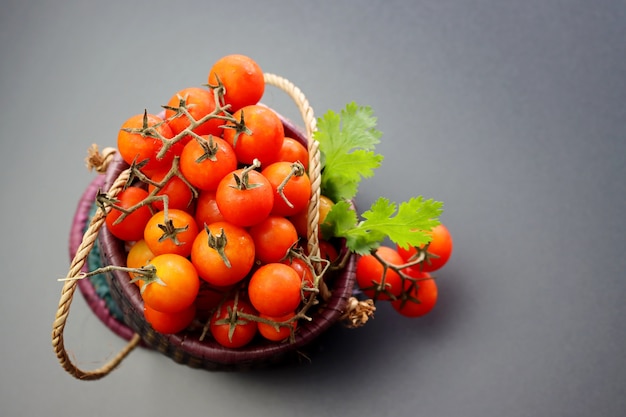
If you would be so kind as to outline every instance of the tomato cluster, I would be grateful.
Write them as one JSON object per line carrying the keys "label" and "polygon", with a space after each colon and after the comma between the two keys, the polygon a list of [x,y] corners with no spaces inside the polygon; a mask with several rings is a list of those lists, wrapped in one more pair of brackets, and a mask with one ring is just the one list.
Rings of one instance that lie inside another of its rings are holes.
{"label": "tomato cluster", "polygon": [[438,298],[438,290],[436,282],[431,273],[440,269],[447,263],[452,253],[453,243],[451,235],[447,227],[443,224],[439,224],[429,232],[431,239],[426,246],[405,248],[398,246],[394,248],[385,246],[380,247],[372,254],[361,256],[357,262],[356,271],[356,280],[362,292],[369,297],[375,300],[390,301],[395,311],[406,317],[420,317],[430,312],[434,307]]}
{"label": "tomato cluster", "polygon": [[[117,143],[119,154],[131,168],[131,181],[116,197],[106,218],[106,226],[113,235],[127,243],[127,267],[143,298],[145,318],[158,333],[176,333],[188,328],[198,319],[205,321],[212,337],[223,346],[235,348],[249,344],[257,335],[273,342],[289,338],[296,329],[300,310],[316,292],[316,270],[306,253],[306,221],[311,189],[308,173],[308,150],[301,142],[285,136],[282,121],[275,112],[259,103],[264,91],[264,76],[258,64],[244,55],[229,55],[217,61],[209,72],[207,86],[184,88],[172,95],[161,115],[144,113],[132,116],[121,125]],[[326,242],[320,242],[324,256],[337,257],[336,250]],[[332,202],[323,202],[325,212]]]}

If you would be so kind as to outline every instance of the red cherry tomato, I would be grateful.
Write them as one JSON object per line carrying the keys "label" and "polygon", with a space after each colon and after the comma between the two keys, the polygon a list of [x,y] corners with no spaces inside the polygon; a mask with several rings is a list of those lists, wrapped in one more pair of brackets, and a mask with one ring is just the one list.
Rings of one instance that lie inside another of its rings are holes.
{"label": "red cherry tomato", "polygon": [[[143,231],[147,223],[152,216],[149,207],[146,205],[138,208],[131,212],[119,222],[118,220],[124,213],[114,206],[108,213],[105,220],[107,228],[113,235],[119,239],[126,241],[135,241],[143,239]],[[148,195],[147,191],[139,187],[131,186],[119,192],[116,198],[118,201],[115,205],[124,209],[129,209],[142,202]]]}

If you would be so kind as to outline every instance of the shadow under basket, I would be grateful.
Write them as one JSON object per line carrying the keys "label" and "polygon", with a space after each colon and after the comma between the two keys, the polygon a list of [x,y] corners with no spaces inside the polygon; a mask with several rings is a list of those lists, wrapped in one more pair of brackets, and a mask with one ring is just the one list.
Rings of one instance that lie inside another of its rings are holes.
{"label": "shadow under basket", "polygon": [[[111,323],[118,323],[122,327],[114,330],[125,338],[129,331],[140,334],[143,344],[160,352],[177,362],[191,367],[212,370],[238,370],[297,363],[313,353],[317,338],[339,320],[344,313],[349,299],[353,294],[356,258],[351,254],[343,270],[325,274],[324,280],[330,291],[330,298],[311,308],[307,313],[312,321],[300,320],[292,342],[270,342],[257,337],[250,345],[235,349],[222,347],[207,334],[201,341],[201,330],[186,330],[177,334],[168,335],[157,332],[145,321],[143,311],[143,302],[137,285],[131,282],[128,273],[118,270],[113,270],[104,274],[110,290],[111,297],[121,316],[119,322],[117,320],[107,323],[111,328]],[[125,266],[126,258],[124,242],[116,238],[103,226],[99,232],[98,243],[102,266],[112,265]],[[118,177],[128,166],[117,154],[104,175],[102,190],[108,190]],[[306,144],[305,136],[289,121],[282,118],[285,129],[285,134]]]}

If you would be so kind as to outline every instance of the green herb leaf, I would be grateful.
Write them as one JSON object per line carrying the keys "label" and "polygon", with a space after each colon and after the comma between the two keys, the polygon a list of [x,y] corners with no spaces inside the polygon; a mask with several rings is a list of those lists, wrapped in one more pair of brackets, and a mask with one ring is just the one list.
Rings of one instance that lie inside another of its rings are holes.
{"label": "green herb leaf", "polygon": [[321,193],[334,201],[351,200],[356,196],[361,179],[373,176],[374,169],[378,168],[382,162],[383,156],[373,152],[375,145],[379,143],[381,132],[376,129],[376,119],[371,108],[366,106],[359,106],[353,102],[338,114],[329,110],[318,122],[318,129],[314,137],[319,143],[324,163],[321,184]]}
{"label": "green herb leaf", "polygon": [[427,200],[420,196],[411,199],[398,205],[382,197],[375,201],[371,208],[362,214],[363,220],[357,223],[357,216],[348,202],[342,202],[335,204],[327,216],[325,222],[322,226],[322,232],[324,236],[333,236],[345,238],[347,247],[353,252],[364,254],[368,253],[379,246],[387,236],[394,243],[402,247],[419,246],[429,242],[430,237],[426,232],[430,231],[433,227],[439,224],[438,217],[442,211],[443,203],[431,199]]}

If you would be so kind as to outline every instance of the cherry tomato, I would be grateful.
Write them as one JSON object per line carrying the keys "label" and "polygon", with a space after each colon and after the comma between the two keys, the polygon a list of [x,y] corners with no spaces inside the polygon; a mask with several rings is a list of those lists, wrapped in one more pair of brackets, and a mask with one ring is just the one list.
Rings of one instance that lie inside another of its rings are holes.
{"label": "cherry tomato", "polygon": [[195,219],[198,226],[199,230],[203,229],[205,224],[208,225],[215,222],[225,220],[218,207],[215,198],[215,191],[200,191],[199,195],[196,202]]}
{"label": "cherry tomato", "polygon": [[264,93],[265,85],[263,73],[259,65],[249,57],[237,54],[225,56],[216,61],[209,72],[208,79],[208,84],[215,87],[218,83],[218,77],[220,83],[225,87],[224,102],[232,107],[228,110],[232,113],[245,106],[255,104],[260,100]]}
{"label": "cherry tomato", "polygon": [[272,210],[272,214],[280,216],[290,216],[307,209],[311,195],[311,183],[301,164],[299,165],[287,162],[275,162],[265,167],[261,172],[268,180],[272,186],[274,194],[274,202]]}
{"label": "cherry tomato", "polygon": [[224,177],[220,182],[216,191],[216,202],[219,209],[225,219],[234,224],[243,227],[251,226],[260,222],[270,214],[274,203],[274,197],[272,187],[268,180],[258,171],[252,170],[245,172],[244,169],[239,169]]}
{"label": "cherry tomato", "polygon": [[240,297],[237,301],[230,299],[226,301],[216,310],[211,319],[210,324],[210,331],[216,342],[223,346],[231,348],[237,348],[242,347],[250,343],[254,338],[257,333],[258,329],[257,321],[239,316],[239,312],[252,315],[258,314],[250,304]]}
{"label": "cherry tomato", "polygon": [[262,266],[254,272],[249,282],[248,293],[250,301],[254,307],[259,313],[274,317],[278,317],[295,310],[301,302],[301,287],[302,283],[301,279],[293,268],[281,263],[271,263]]}
{"label": "cherry tomato", "polygon": [[[178,176],[174,175],[154,195],[159,196],[165,195],[168,199],[168,209],[174,209],[188,210],[192,207],[193,199],[193,195],[192,191],[186,183]],[[153,174],[150,179],[156,183],[160,183],[168,173],[168,171],[160,171]],[[159,211],[164,209],[164,202],[161,200],[157,200],[152,203],[152,206],[155,210]],[[149,183],[148,192],[151,193],[155,190],[155,186]]]}
{"label": "cherry tomato", "polygon": [[283,143],[276,160],[281,161],[292,162],[290,163],[300,162],[304,166],[305,170],[308,170],[309,158],[308,150],[302,143],[295,139],[290,137],[284,137]]}
{"label": "cherry tomato", "polygon": [[[149,262],[155,255],[150,249],[144,240],[142,239],[135,242],[130,248],[128,252],[127,257],[126,266],[133,269],[140,268],[148,264]],[[134,282],[140,287],[143,285],[143,280],[139,279]],[[132,280],[140,276],[130,272],[129,274]]]}
{"label": "cherry tomato", "polygon": [[391,302],[394,309],[402,315],[406,317],[420,317],[430,312],[434,307],[438,298],[438,290],[436,282],[427,272],[415,271],[411,275],[418,279],[413,285],[409,280],[405,281],[405,291],[407,291],[407,297],[401,298]]}
{"label": "cherry tomato", "polygon": [[[290,337],[292,328],[294,331],[297,326],[297,321],[294,320],[287,325],[282,325],[278,326],[278,329],[272,325],[262,322],[258,322],[258,328],[259,334],[268,340],[277,342],[282,341]],[[295,316],[295,312],[291,312],[279,317],[273,317],[261,314],[260,313],[260,318],[279,323],[284,323],[291,319]]]}
{"label": "cherry tomato", "polygon": [[155,268],[155,277],[148,277],[144,278],[145,284],[141,293],[143,299],[145,304],[158,311],[166,313],[172,313],[184,310],[194,303],[199,290],[200,282],[196,270],[190,261],[185,257],[175,254],[162,254],[155,257],[148,263]]}
{"label": "cherry tomato", "polygon": [[[308,203],[304,209],[297,213],[289,217],[292,222],[296,228],[300,237],[308,237]],[[331,199],[327,197],[322,195],[319,200],[318,210],[319,214],[318,226],[321,226],[324,222],[328,213],[331,210],[334,203]]]}
{"label": "cherry tomato", "polygon": [[216,222],[207,226],[199,232],[193,243],[191,254],[191,260],[201,278],[211,284],[220,287],[232,285],[242,280],[251,271],[255,258],[255,249],[253,239],[245,229],[227,222]]}
{"label": "cherry tomato", "polygon": [[193,216],[185,211],[177,209],[170,209],[167,213],[167,220],[164,211],[160,211],[154,214],[148,222],[144,230],[144,240],[152,252],[157,255],[168,253],[174,253],[188,258],[191,253],[193,243],[198,233],[197,225]]}
{"label": "cherry tomato", "polygon": [[[384,267],[373,255],[369,254],[360,257],[357,262],[356,267],[356,279],[359,286],[365,295],[371,298],[381,300],[387,300],[394,299],[400,295],[402,291],[402,279],[398,273],[390,268],[387,269],[383,280],[383,275]],[[384,246],[380,246],[377,250],[377,255],[385,261],[394,265],[403,265],[404,261],[398,252],[394,249]]]}
{"label": "cherry tomato", "polygon": [[[197,87],[189,87],[181,90],[174,94],[168,102],[165,112],[165,117],[174,135],[177,135],[190,125],[191,121],[180,109],[185,108],[194,121],[198,121],[202,118],[213,112],[216,108],[214,96],[213,92],[209,89]],[[223,120],[212,118],[191,130],[198,135],[208,135],[221,136],[221,127]],[[189,134],[181,140],[182,145],[188,143],[192,138]]]}
{"label": "cherry tomato", "polygon": [[162,141],[150,135],[151,128],[155,130],[162,136],[167,139],[171,139],[174,135],[170,127],[158,116],[146,113],[132,116],[123,123],[118,133],[117,146],[119,152],[122,158],[126,163],[131,164],[135,161],[138,164],[147,160],[147,164],[140,170],[148,175],[154,172],[169,168],[175,156],[180,154],[182,150],[182,146],[179,142],[172,146],[162,159],[157,159],[157,156],[163,145]]}
{"label": "cherry tomato", "polygon": [[303,288],[314,288],[315,280],[313,273],[310,266],[303,260],[294,256],[290,256],[281,262],[289,266],[295,270],[298,274],[298,275],[305,284]]}
{"label": "cherry tomato", "polygon": [[185,330],[194,320],[196,313],[196,308],[195,304],[192,304],[182,311],[171,313],[166,313],[160,312],[152,308],[148,305],[144,305],[144,316],[146,320],[152,327],[156,331],[163,334],[174,334]]}
{"label": "cherry tomato", "polygon": [[229,174],[237,168],[237,158],[233,149],[226,141],[218,137],[208,136],[203,136],[201,140],[195,139],[188,142],[183,149],[180,160],[180,168],[183,175],[192,185],[201,190],[207,190],[212,191],[216,190],[219,183],[225,175]]}
{"label": "cherry tomato", "polygon": [[240,163],[248,165],[253,163],[254,159],[258,159],[261,163],[264,166],[276,161],[284,140],[284,128],[282,122],[275,112],[267,107],[259,105],[251,105],[242,108],[233,114],[234,119],[241,123],[243,116],[243,122],[248,129],[250,129],[251,133],[237,132],[232,122],[225,123],[232,128],[224,128],[223,137],[234,149]]}
{"label": "cherry tomato", "polygon": [[256,259],[262,263],[268,263],[279,262],[285,258],[291,248],[297,243],[298,239],[296,230],[292,223],[287,219],[283,217],[270,215],[259,223],[249,228],[249,232],[254,242],[256,255]]}
{"label": "cherry tomato", "polygon": [[[126,241],[135,241],[143,239],[143,230],[152,215],[148,206],[146,205],[138,208],[131,212],[119,222],[117,221],[123,213],[115,207],[110,210],[105,219],[106,226],[111,233],[119,239]],[[119,201],[114,205],[126,209],[130,209],[148,197],[148,192],[142,188],[131,186],[119,192],[116,198]]]}
{"label": "cherry tomato", "polygon": [[[429,272],[436,271],[445,265],[448,261],[452,253],[453,247],[453,241],[450,233],[446,226],[441,223],[430,231],[431,239],[430,243],[428,245],[427,253],[435,256],[427,256],[427,259],[423,262],[419,264],[422,271]],[[417,252],[416,248],[413,247],[406,249],[398,247],[398,251],[406,263],[409,262],[413,256],[415,256]]]}

